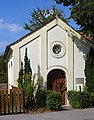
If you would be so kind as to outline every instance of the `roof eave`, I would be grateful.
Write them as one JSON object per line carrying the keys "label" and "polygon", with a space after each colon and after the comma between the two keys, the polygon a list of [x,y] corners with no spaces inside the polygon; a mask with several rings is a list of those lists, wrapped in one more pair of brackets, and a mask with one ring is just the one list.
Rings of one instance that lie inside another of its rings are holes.
{"label": "roof eave", "polygon": [[12,53],[12,48],[11,50],[10,46],[11,45],[7,46],[4,54],[4,60],[7,61],[8,59],[7,58],[9,57],[9,53]]}

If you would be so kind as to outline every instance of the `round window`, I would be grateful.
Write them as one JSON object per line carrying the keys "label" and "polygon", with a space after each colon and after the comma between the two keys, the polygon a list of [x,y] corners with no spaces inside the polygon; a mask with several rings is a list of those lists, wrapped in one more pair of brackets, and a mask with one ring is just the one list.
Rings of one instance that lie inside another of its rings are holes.
{"label": "round window", "polygon": [[59,54],[61,52],[62,46],[58,44],[57,44],[53,46],[53,51],[55,54]]}
{"label": "round window", "polygon": [[59,58],[64,56],[65,52],[65,47],[63,43],[58,41],[54,42],[51,44],[51,53],[53,57]]}

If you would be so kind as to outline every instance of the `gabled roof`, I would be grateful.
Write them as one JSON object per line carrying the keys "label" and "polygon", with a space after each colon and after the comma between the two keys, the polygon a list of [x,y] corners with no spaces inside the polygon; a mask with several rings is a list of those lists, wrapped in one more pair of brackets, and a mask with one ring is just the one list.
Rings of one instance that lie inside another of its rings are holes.
{"label": "gabled roof", "polygon": [[19,42],[23,40],[25,38],[32,34],[43,27],[51,22],[55,19],[57,18],[55,17],[51,19],[46,23],[44,24],[40,27],[39,27],[36,29],[28,33],[22,37],[20,38],[16,41],[7,46],[6,47],[4,55],[4,60],[10,48],[10,46],[14,45]]}
{"label": "gabled roof", "polygon": [[[4,55],[4,59],[5,59],[7,55],[10,48],[10,46],[14,45],[18,43],[24,39],[25,38],[32,34],[40,29],[54,20],[58,18],[55,17],[51,19],[46,23],[44,24],[40,27],[39,27],[36,29],[30,32],[22,37],[16,41],[7,46],[6,45],[6,49]],[[94,43],[91,41],[90,40],[90,39],[85,36],[81,33],[80,33],[67,23],[63,20],[61,20],[75,31],[77,32],[83,37],[87,40],[90,41],[93,45]],[[59,17],[59,19],[60,19],[60,18]]]}

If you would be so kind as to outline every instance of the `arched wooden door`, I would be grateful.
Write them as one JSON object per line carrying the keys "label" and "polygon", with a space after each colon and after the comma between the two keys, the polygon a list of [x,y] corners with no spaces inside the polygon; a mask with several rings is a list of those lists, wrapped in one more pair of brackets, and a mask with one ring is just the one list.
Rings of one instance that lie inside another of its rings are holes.
{"label": "arched wooden door", "polygon": [[55,69],[53,70],[48,73],[47,80],[47,89],[50,90],[55,90],[59,92],[61,92],[62,96],[62,104],[65,105],[65,93],[66,89],[65,91],[66,87],[65,84],[65,80],[66,76],[65,78],[65,72],[59,69]]}

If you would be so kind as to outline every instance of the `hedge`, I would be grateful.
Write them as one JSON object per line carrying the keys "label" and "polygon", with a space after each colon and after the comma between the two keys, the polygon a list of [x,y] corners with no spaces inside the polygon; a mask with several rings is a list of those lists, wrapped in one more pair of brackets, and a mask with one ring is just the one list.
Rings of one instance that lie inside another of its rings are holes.
{"label": "hedge", "polygon": [[74,108],[85,108],[94,107],[94,93],[85,92],[75,91],[69,91],[68,94],[68,98],[69,102],[73,109]]}

